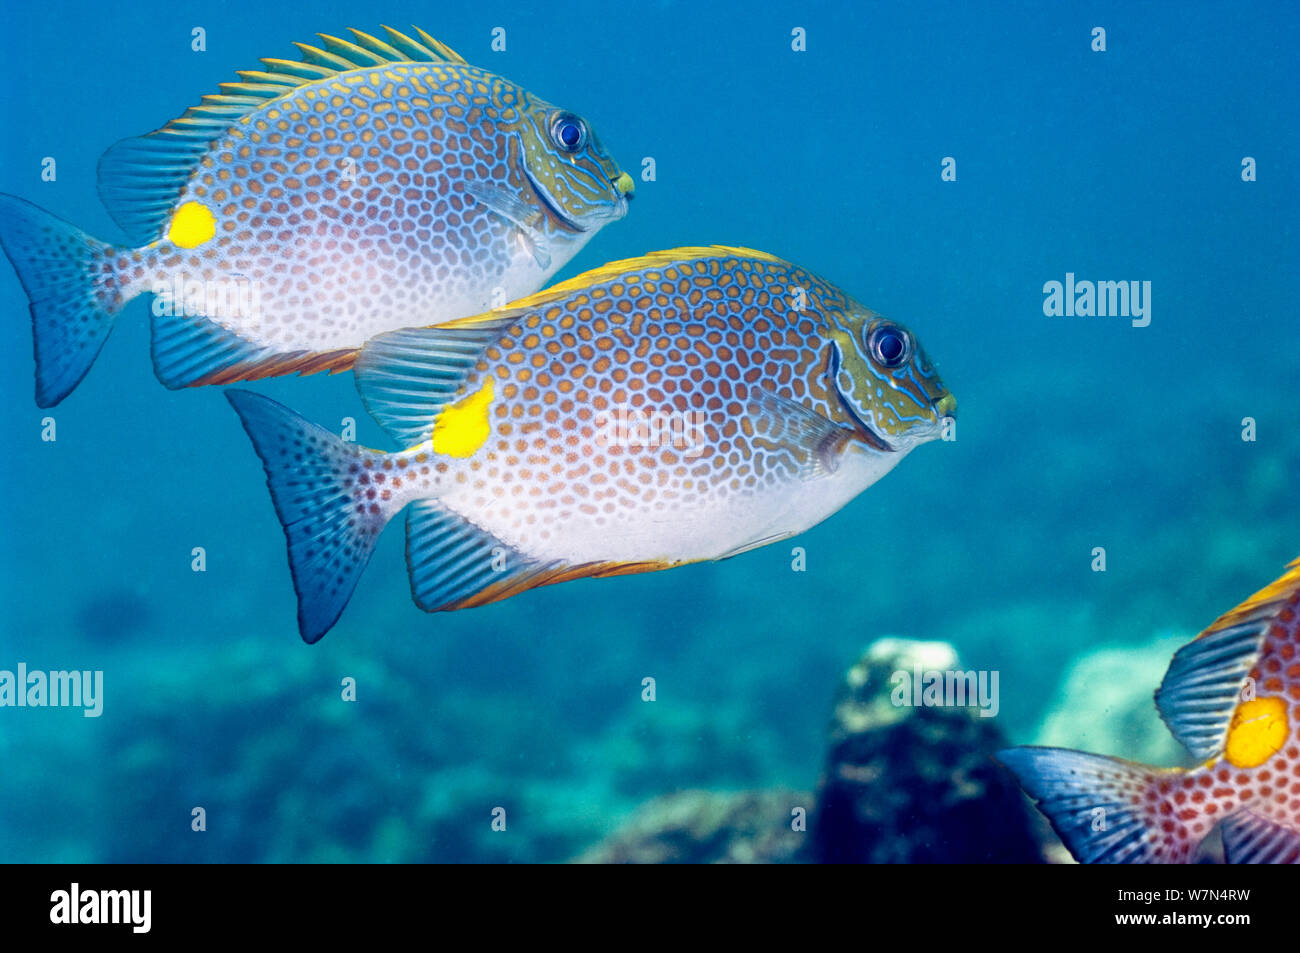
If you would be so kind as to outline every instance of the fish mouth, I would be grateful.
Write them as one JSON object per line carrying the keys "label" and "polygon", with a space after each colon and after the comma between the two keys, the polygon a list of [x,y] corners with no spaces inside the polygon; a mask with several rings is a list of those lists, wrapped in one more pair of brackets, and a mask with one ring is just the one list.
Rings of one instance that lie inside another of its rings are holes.
{"label": "fish mouth", "polygon": [[896,453],[917,443],[933,439],[941,434],[946,422],[956,420],[956,401],[952,395],[948,394],[931,405],[935,415],[934,425],[924,428],[923,434],[912,430],[902,435],[896,442],[892,443],[862,419],[836,385],[834,389],[842,407],[852,421],[859,436],[866,444],[882,452]]}
{"label": "fish mouth", "polygon": [[957,404],[954,396],[949,392],[945,392],[943,397],[933,402],[932,407],[941,425],[945,420],[950,419],[955,420],[957,413]]}

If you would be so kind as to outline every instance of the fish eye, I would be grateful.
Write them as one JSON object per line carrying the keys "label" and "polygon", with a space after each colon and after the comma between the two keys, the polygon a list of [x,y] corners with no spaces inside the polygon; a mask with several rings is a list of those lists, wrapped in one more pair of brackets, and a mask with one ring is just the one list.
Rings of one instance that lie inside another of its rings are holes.
{"label": "fish eye", "polygon": [[584,122],[574,115],[567,113],[558,113],[551,122],[551,135],[556,145],[563,150],[570,153],[578,152],[587,142],[587,130]]}
{"label": "fish eye", "polygon": [[873,360],[882,366],[888,368],[898,368],[910,358],[912,349],[910,337],[906,331],[895,325],[886,323],[879,325],[870,332],[867,341],[868,350]]}

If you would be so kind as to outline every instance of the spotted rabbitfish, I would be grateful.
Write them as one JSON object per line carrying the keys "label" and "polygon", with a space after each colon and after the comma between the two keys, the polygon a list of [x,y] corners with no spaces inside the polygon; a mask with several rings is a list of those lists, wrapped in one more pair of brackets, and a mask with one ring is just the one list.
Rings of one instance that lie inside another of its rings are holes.
{"label": "spotted rabbitfish", "polygon": [[337,621],[386,522],[406,508],[408,568],[414,600],[428,612],[481,606],[538,586],[582,578],[645,572],[727,557],[798,534],[828,517],[898,464],[913,447],[941,436],[956,407],[913,333],[865,308],[822,279],[771,255],[746,249],[709,247],[665,251],[600,267],[502,309],[474,317],[381,335],[366,344],[355,365],[356,384],[370,412],[405,449],[391,454],[345,442],[269,399],[244,391],[227,392],[263,462],[274,503],[286,533],[303,638],[314,643]]}
{"label": "spotted rabbitfish", "polygon": [[604,225],[624,216],[633,187],[585,120],[466,60],[418,28],[413,37],[385,27],[383,39],[353,29],[351,40],[322,35],[321,46],[298,44],[303,60],[267,59],[153,134],[117,143],[99,164],[99,193],[129,239],[126,245],[106,244],[19,198],[0,194],[0,239],[30,299],[35,341],[37,403],[44,408],[60,402],[87,374],[123,305],[144,293],[153,293],[152,356],[158,378],[170,388],[347,369],[364,340],[384,331],[476,314],[537,290]]}
{"label": "spotted rabbitfish", "polygon": [[1160,715],[1176,737],[1202,764],[1191,769],[1162,769],[1100,755],[1055,748],[1020,747],[998,753],[997,758],[1012,770],[1078,861],[1098,863],[1176,863],[1196,860],[1200,843],[1219,826],[1228,863],[1300,863],[1300,559],[1296,559],[1283,576],[1223,616],[1176,653],[1155,698]]}

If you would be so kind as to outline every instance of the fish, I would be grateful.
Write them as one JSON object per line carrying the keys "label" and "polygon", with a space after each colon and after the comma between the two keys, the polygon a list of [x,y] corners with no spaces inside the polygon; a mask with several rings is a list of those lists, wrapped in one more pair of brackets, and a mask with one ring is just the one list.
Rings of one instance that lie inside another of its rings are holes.
{"label": "fish", "polygon": [[675,248],[601,266],[508,306],[482,315],[380,335],[365,344],[354,366],[354,379],[366,409],[404,449],[392,453],[348,443],[270,399],[245,390],[226,391],[259,455],[287,542],[302,638],[315,643],[338,620],[385,524],[405,508],[408,568],[414,602],[430,613],[483,606],[549,583],[654,571],[730,557],[796,535],[830,516],[894,467],[917,445],[940,438],[955,424],[956,402],[910,329],[870,311],[821,278],[766,252],[723,246]]}
{"label": "fish", "polygon": [[1174,735],[1200,763],[1194,768],[1160,768],[1106,756],[1058,748],[1022,746],[998,752],[995,758],[1010,769],[1078,861],[1085,863],[1185,863],[1197,859],[1199,845],[1218,826],[1228,863],[1300,863],[1300,557],[1279,578],[1224,615],[1176,652],[1154,699],[1161,717]]}
{"label": "fish", "polygon": [[349,40],[322,34],[319,47],[300,43],[301,61],[268,58],[154,133],[121,141],[106,152],[98,166],[99,195],[128,238],[125,245],[103,242],[18,196],[0,194],[0,240],[30,300],[36,367],[36,403],[55,406],[79,384],[98,355],[120,310],[135,297],[152,293],[152,358],[157,377],[170,389],[348,369],[364,340],[386,331],[476,314],[536,291],[604,226],[625,216],[635,184],[611,157],[587,120],[477,66],[416,27],[414,37],[384,26],[383,39],[354,29]]}

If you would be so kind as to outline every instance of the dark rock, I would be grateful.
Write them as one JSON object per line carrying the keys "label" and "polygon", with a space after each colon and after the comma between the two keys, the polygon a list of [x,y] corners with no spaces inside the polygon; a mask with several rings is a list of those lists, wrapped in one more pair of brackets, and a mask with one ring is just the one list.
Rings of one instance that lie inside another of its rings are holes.
{"label": "dark rock", "polygon": [[894,704],[895,672],[958,670],[956,653],[948,644],[886,639],[875,642],[849,671],[835,703],[828,756],[811,825],[808,859],[815,862],[926,863],[1040,863],[1047,859],[1042,845],[1051,839],[1044,823],[1029,807],[1014,780],[988,757],[1006,743],[991,717],[981,717],[979,707],[914,707]]}

